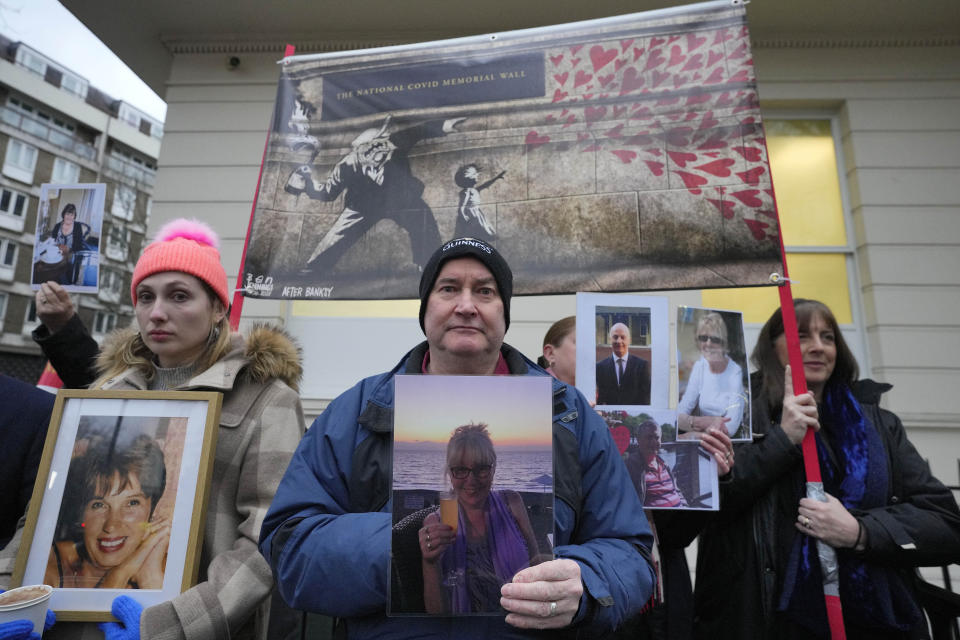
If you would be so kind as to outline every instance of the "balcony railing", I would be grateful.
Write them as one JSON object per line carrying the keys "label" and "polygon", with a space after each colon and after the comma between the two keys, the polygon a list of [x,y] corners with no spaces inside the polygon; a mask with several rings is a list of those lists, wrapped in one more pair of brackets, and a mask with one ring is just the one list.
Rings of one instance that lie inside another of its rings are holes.
{"label": "balcony railing", "polygon": [[105,165],[107,169],[133,181],[138,185],[145,185],[151,187],[154,185],[156,175],[155,170],[130,162],[112,155],[107,155]]}
{"label": "balcony railing", "polygon": [[0,121],[17,128],[27,133],[47,141],[89,160],[96,160],[97,153],[94,146],[76,136],[59,130],[39,120],[7,107],[0,107]]}

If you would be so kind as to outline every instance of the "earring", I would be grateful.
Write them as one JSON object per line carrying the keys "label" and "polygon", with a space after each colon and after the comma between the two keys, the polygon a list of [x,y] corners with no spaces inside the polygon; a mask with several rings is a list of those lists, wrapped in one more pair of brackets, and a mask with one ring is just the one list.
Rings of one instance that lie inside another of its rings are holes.
{"label": "earring", "polygon": [[213,344],[217,342],[220,336],[221,329],[219,324],[215,324],[212,328],[208,337],[208,344]]}

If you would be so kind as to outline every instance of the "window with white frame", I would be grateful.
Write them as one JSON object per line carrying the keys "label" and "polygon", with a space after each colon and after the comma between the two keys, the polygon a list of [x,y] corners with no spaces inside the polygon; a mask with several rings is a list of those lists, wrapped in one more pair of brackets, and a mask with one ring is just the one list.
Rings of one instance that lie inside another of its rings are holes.
{"label": "window with white frame", "polygon": [[76,95],[81,98],[86,98],[88,90],[88,82],[82,78],[65,70],[62,70],[62,75],[60,87],[65,90]]}
{"label": "window with white frame", "polygon": [[14,279],[16,265],[19,245],[16,240],[0,237],[0,280],[9,282]]}
{"label": "window with white frame", "polygon": [[118,111],[118,117],[132,126],[139,129],[141,117],[141,113],[126,103],[121,102]]}
{"label": "window with white frame", "polygon": [[122,294],[123,286],[123,276],[119,271],[107,268],[101,268],[100,275],[100,286],[99,291],[101,299],[115,302],[119,301]]}
{"label": "window with white frame", "polygon": [[70,161],[57,157],[55,157],[51,177],[51,183],[56,184],[75,184],[79,183],[80,173],[80,166]]}
{"label": "window with white frame", "polygon": [[33,177],[38,155],[38,149],[17,139],[9,138],[3,169],[4,174],[16,180],[29,184],[33,184]]}
{"label": "window with white frame", "polygon": [[17,50],[16,57],[16,62],[21,65],[41,75],[45,75],[47,66],[47,61],[42,57],[20,45]]}
{"label": "window with white frame", "polygon": [[35,109],[33,105],[15,96],[9,96],[7,102],[9,107],[17,111],[33,116],[35,113]]}
{"label": "window with white frame", "polygon": [[117,261],[126,261],[130,236],[130,232],[117,225],[111,225],[107,237],[107,241],[105,253],[110,258]]}
{"label": "window with white frame", "polygon": [[116,326],[118,318],[116,313],[104,311],[97,311],[94,320],[94,333],[101,334],[105,334],[113,330]]}
{"label": "window with white frame", "polygon": [[16,231],[22,231],[24,227],[24,221],[27,209],[28,199],[27,195],[19,191],[10,188],[2,187],[0,190],[0,228]]}
{"label": "window with white frame", "polygon": [[30,302],[25,315],[22,333],[26,334],[30,334],[32,330],[38,321],[36,310],[36,305],[35,301],[31,296]]}
{"label": "window with white frame", "polygon": [[73,123],[58,115],[52,114],[33,104],[28,101],[15,96],[10,96],[7,100],[7,106],[16,111],[20,112],[62,131],[69,134],[74,134],[76,131],[76,127]]}
{"label": "window with white frame", "polygon": [[136,202],[136,190],[125,185],[117,184],[114,191],[114,196],[111,211],[114,216],[129,221],[133,219]]}

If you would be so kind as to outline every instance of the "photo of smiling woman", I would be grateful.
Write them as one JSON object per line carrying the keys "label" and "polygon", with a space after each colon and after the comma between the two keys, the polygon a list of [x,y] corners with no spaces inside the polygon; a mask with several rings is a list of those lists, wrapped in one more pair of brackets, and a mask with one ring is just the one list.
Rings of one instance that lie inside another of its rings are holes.
{"label": "photo of smiling woman", "polygon": [[[176,426],[177,419],[123,418],[121,425],[116,418],[110,418],[116,427],[107,433],[99,429],[79,433],[70,465],[53,542],[44,578],[45,583],[58,588],[162,589],[170,532],[170,513],[174,497],[176,480],[179,474],[178,440],[182,445],[182,436]],[[105,422],[104,417],[92,417],[93,422]],[[155,438],[158,425],[164,438]],[[164,457],[170,457],[172,464],[170,469]]]}
{"label": "photo of smiling woman", "polygon": [[746,382],[747,365],[744,344],[742,316],[737,312],[679,306],[677,326],[678,366],[680,396],[677,419],[679,439],[699,439],[701,434],[711,428],[724,429],[733,441],[745,441],[751,438],[748,388]]}
{"label": "photo of smiling woman", "polygon": [[492,490],[498,457],[485,424],[468,424],[455,428],[448,444],[446,454],[446,471],[452,488],[448,518],[442,495],[440,510],[427,516],[419,533],[422,557],[425,605],[427,613],[471,613],[500,611],[501,586],[510,581],[517,572],[540,561],[538,545],[525,507],[519,493],[512,490]]}

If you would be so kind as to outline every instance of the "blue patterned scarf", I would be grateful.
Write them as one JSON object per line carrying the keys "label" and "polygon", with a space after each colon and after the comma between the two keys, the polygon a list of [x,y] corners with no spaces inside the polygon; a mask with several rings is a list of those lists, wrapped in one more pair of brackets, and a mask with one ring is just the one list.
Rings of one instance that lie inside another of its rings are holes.
{"label": "blue patterned scarf", "polygon": [[[846,385],[832,385],[826,389],[820,422],[831,431],[835,465],[820,432],[815,435],[824,488],[850,511],[880,507],[886,505],[890,475],[883,441]],[[845,621],[858,627],[890,631],[908,631],[919,621],[921,612],[897,572],[890,568],[869,564],[850,550],[839,549],[838,554],[840,570],[840,595]],[[826,638],[830,636],[822,587],[820,567],[815,538],[796,532],[785,575],[778,609],[800,625]],[[802,482],[797,494],[806,495]]]}

